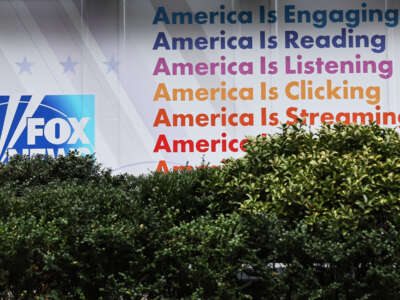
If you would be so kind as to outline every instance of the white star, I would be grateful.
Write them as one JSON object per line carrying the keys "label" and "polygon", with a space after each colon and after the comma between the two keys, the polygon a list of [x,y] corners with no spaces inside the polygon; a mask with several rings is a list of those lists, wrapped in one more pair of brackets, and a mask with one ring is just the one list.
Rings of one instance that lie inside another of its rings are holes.
{"label": "white star", "polygon": [[60,63],[64,68],[64,73],[71,72],[75,74],[75,67],[78,63],[77,62],[73,62],[70,56],[68,56],[66,61],[64,62],[60,62]]}
{"label": "white star", "polygon": [[112,71],[113,71],[117,73],[118,72],[119,62],[115,60],[115,58],[113,57],[109,60],[111,61],[104,62],[108,67],[107,73],[111,72]]}
{"label": "white star", "polygon": [[31,68],[33,65],[33,63],[29,62],[28,62],[26,57],[24,57],[23,61],[19,63],[20,62],[15,63],[20,67],[20,70],[19,74],[23,74],[21,73],[26,72],[32,75]]}

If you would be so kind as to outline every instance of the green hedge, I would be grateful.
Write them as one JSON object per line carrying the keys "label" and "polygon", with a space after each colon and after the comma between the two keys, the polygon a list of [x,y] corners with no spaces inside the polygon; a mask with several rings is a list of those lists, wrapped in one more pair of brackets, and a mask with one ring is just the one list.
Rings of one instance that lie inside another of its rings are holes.
{"label": "green hedge", "polygon": [[389,221],[399,224],[400,220],[400,151],[400,137],[394,129],[384,129],[376,125],[366,126],[337,124],[324,126],[316,132],[312,132],[301,126],[284,126],[282,132],[269,138],[260,137],[252,138],[246,148],[247,154],[241,159],[229,160],[218,175],[220,179],[209,181],[219,193],[218,201],[234,203],[243,210],[251,212],[265,211],[291,221],[304,220],[310,224],[322,221],[339,221],[353,228],[368,228],[373,225],[380,226]]}
{"label": "green hedge", "polygon": [[223,167],[165,173],[155,173],[145,176],[113,175],[98,164],[92,156],[83,157],[73,153],[56,160],[46,157],[14,157],[9,163],[0,165],[0,298],[9,299],[293,299],[396,299],[400,293],[399,166],[399,135],[393,130],[376,126],[334,125],[311,132],[300,126],[284,127],[281,133],[268,138],[258,137],[250,140],[246,155],[240,159],[227,161]]}

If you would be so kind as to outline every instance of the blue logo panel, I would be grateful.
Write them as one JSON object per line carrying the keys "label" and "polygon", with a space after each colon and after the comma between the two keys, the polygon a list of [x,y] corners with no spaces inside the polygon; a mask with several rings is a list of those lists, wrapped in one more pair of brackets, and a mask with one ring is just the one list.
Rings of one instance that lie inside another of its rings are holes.
{"label": "blue logo panel", "polygon": [[48,95],[43,98],[38,98],[35,96],[21,96],[19,100],[8,96],[0,96],[0,153],[1,161],[7,161],[8,157],[16,154],[29,155],[40,154],[53,156],[64,155],[73,150],[77,150],[84,154],[92,154],[95,150],[95,107],[93,95]]}

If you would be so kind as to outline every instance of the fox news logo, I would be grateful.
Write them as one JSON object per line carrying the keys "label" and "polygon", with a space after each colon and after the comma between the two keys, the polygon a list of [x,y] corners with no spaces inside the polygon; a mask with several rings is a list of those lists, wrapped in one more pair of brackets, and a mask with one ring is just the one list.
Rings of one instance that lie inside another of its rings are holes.
{"label": "fox news logo", "polygon": [[8,161],[9,157],[18,154],[31,156],[37,154],[47,155],[55,157],[67,154],[69,151],[76,150],[83,154],[94,154],[95,140],[94,95],[47,95],[41,99],[34,96],[22,96],[18,98],[7,96],[0,96],[0,155],[2,163]]}

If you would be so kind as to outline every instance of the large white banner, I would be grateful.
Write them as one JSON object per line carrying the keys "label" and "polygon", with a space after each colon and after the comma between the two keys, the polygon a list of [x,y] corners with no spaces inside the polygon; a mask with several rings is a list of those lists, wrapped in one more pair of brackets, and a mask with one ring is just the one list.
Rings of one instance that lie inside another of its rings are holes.
{"label": "large white banner", "polygon": [[198,166],[204,161],[217,165],[225,158],[242,156],[247,136],[274,134],[282,124],[292,124],[300,119],[311,127],[334,122],[366,124],[372,122],[397,129],[400,125],[399,88],[399,14],[400,2],[376,0],[360,1],[294,0],[290,1],[132,0],[107,1],[103,0],[15,0],[0,2],[0,146],[2,162],[11,154],[44,154],[57,156],[75,148],[85,153],[95,153],[101,163],[117,172],[137,174]]}

